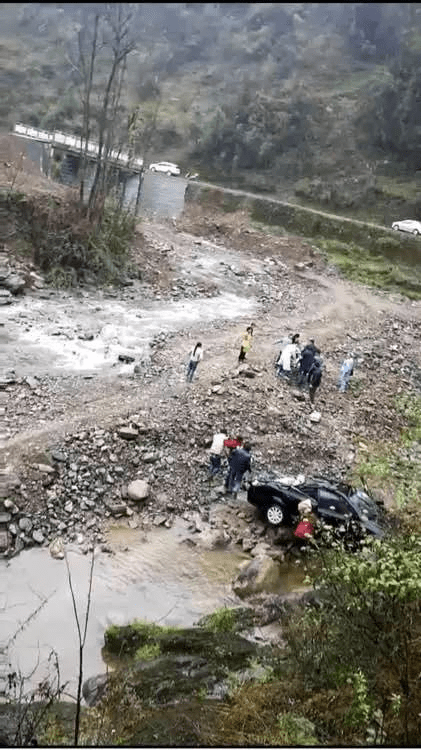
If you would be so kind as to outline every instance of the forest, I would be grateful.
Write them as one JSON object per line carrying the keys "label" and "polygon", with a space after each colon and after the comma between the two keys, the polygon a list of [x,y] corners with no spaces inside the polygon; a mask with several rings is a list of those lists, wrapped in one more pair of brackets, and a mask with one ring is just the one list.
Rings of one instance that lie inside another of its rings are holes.
{"label": "forest", "polygon": [[[368,218],[382,219],[392,206],[418,212],[417,190],[420,152],[421,52],[421,3],[141,3],[125,4],[133,15],[130,27],[132,49],[125,62],[116,139],[142,153],[145,125],[154,111],[154,128],[147,147],[150,160],[166,159],[179,162],[185,172],[197,171],[202,179],[291,198]],[[83,131],[81,76],[76,63],[81,37],[88,49],[96,16],[107,16],[107,3],[3,3],[0,8],[0,127],[8,132],[16,121],[44,128],[79,133]],[[105,31],[92,85],[99,102],[112,52],[110,40]],[[93,99],[93,132],[95,136],[95,104]],[[130,140],[135,122],[138,136]]]}

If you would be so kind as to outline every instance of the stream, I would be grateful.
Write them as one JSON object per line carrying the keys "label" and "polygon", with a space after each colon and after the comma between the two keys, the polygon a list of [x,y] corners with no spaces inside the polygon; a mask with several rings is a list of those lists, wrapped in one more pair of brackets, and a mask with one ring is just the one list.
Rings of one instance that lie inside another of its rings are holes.
{"label": "stream", "polygon": [[[133,372],[134,364],[122,364],[118,358],[121,353],[132,355],[137,362],[149,359],[150,344],[157,334],[184,331],[193,326],[250,319],[258,308],[258,290],[249,288],[255,284],[236,272],[243,260],[234,251],[228,259],[222,248],[197,247],[179,272],[185,278],[212,279],[218,283],[218,291],[214,296],[166,300],[145,295],[137,284],[119,298],[105,291],[54,292],[43,290],[15,299],[9,307],[0,309],[0,336],[2,348],[2,367],[15,373],[16,378],[66,375],[70,373],[99,373],[112,377]],[[239,549],[203,551],[181,542],[186,532],[185,522],[180,519],[171,529],[154,528],[146,535],[137,529],[115,526],[108,529],[106,541],[114,554],[98,552],[95,558],[91,604],[84,655],[84,678],[106,671],[101,653],[104,631],[111,623],[124,624],[136,618],[168,625],[188,626],[217,608],[241,603],[230,586],[246,556]],[[33,687],[51,670],[51,649],[57,654],[61,680],[68,683],[68,693],[76,694],[78,639],[65,561],[51,558],[48,548],[31,548],[7,561],[1,559],[2,583],[0,595],[0,647],[7,647],[11,670],[24,676],[26,689]],[[69,547],[67,551],[77,606],[82,625],[86,605],[91,559],[77,548]],[[285,592],[300,584],[302,576],[298,571],[285,571]],[[268,271],[255,260],[254,277],[267,281]]]}

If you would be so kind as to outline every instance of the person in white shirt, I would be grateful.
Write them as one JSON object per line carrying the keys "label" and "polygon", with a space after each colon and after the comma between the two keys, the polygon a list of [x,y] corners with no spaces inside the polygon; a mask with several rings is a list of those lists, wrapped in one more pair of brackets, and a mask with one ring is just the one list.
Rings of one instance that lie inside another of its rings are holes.
{"label": "person in white shirt", "polygon": [[198,364],[203,358],[203,351],[201,342],[198,342],[195,346],[191,351],[189,355],[189,362],[187,370],[187,381],[191,383]]}
{"label": "person in white shirt", "polygon": [[218,432],[213,435],[213,440],[209,450],[210,456],[209,479],[215,476],[222,471],[221,462],[223,456],[227,456],[227,450],[224,445],[224,441],[229,437],[222,428],[221,432]]}
{"label": "person in white shirt", "polygon": [[276,364],[277,366],[277,375],[280,377],[285,377],[290,378],[296,370],[298,366],[301,354],[301,352],[297,342],[300,334],[296,334],[292,337],[292,341],[285,346],[281,351]]}

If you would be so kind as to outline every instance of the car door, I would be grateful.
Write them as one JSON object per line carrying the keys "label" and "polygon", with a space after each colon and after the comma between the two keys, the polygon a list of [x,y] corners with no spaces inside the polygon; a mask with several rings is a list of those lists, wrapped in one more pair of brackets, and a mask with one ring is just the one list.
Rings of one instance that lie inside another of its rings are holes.
{"label": "car door", "polygon": [[338,525],[348,518],[352,517],[353,513],[346,500],[346,499],[329,490],[319,487],[317,503],[318,503],[317,512],[320,518],[327,523],[333,525]]}

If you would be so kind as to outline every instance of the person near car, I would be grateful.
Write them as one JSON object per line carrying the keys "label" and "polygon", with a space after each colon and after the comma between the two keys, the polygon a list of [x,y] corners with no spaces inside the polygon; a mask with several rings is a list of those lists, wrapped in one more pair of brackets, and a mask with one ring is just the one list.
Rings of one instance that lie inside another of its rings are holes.
{"label": "person near car", "polygon": [[238,448],[242,447],[244,442],[242,435],[238,435],[234,438],[228,437],[224,442],[224,448],[227,452],[228,470],[225,480],[225,490],[229,489],[228,488],[228,479],[230,474],[231,458],[234,451]]}
{"label": "person near car", "polygon": [[315,394],[321,383],[322,375],[322,362],[319,357],[315,357],[307,375],[307,379],[309,390],[309,398],[312,405],[314,402]]}
{"label": "person near car", "polygon": [[349,387],[351,377],[354,372],[354,366],[355,364],[353,356],[351,352],[346,359],[342,363],[340,370],[337,386],[340,392],[345,392]]}
{"label": "person near car", "polygon": [[229,460],[229,468],[225,483],[226,490],[228,494],[232,493],[235,498],[240,489],[244,475],[247,471],[251,473],[251,445],[245,442],[244,446],[234,449]]}
{"label": "person near car", "polygon": [[239,447],[242,447],[244,441],[242,435],[238,435],[233,438],[228,437],[224,442],[224,448],[226,449],[228,458],[229,459],[233,451],[234,450]]}
{"label": "person near car", "polygon": [[277,363],[277,375],[280,377],[284,377],[290,380],[296,374],[300,359],[301,353],[300,348],[298,344],[299,334],[294,334],[290,343],[288,343],[281,351]]}
{"label": "person near car", "polygon": [[242,334],[242,341],[240,351],[238,358],[238,362],[240,363],[244,362],[247,354],[250,350],[252,346],[253,332],[253,325],[246,328],[246,332]]}
{"label": "person near car", "polygon": [[303,544],[314,538],[314,534],[316,529],[317,519],[313,512],[311,500],[309,499],[304,499],[298,503],[299,521],[294,531],[295,540],[302,544]]}
{"label": "person near car", "polygon": [[201,342],[197,342],[195,346],[191,351],[189,355],[189,361],[187,371],[187,381],[192,382],[194,374],[200,361],[202,360],[203,356],[203,350]]}
{"label": "person near car", "polygon": [[212,443],[209,450],[210,458],[209,474],[210,478],[214,477],[221,472],[222,468],[221,463],[224,456],[228,456],[228,448],[225,447],[225,441],[229,438],[224,429],[223,428],[220,432],[216,432],[213,436]]}
{"label": "person near car", "polygon": [[307,377],[310,370],[314,362],[316,355],[320,355],[320,350],[315,344],[314,339],[310,339],[301,352],[298,381],[301,386],[307,381]]}

